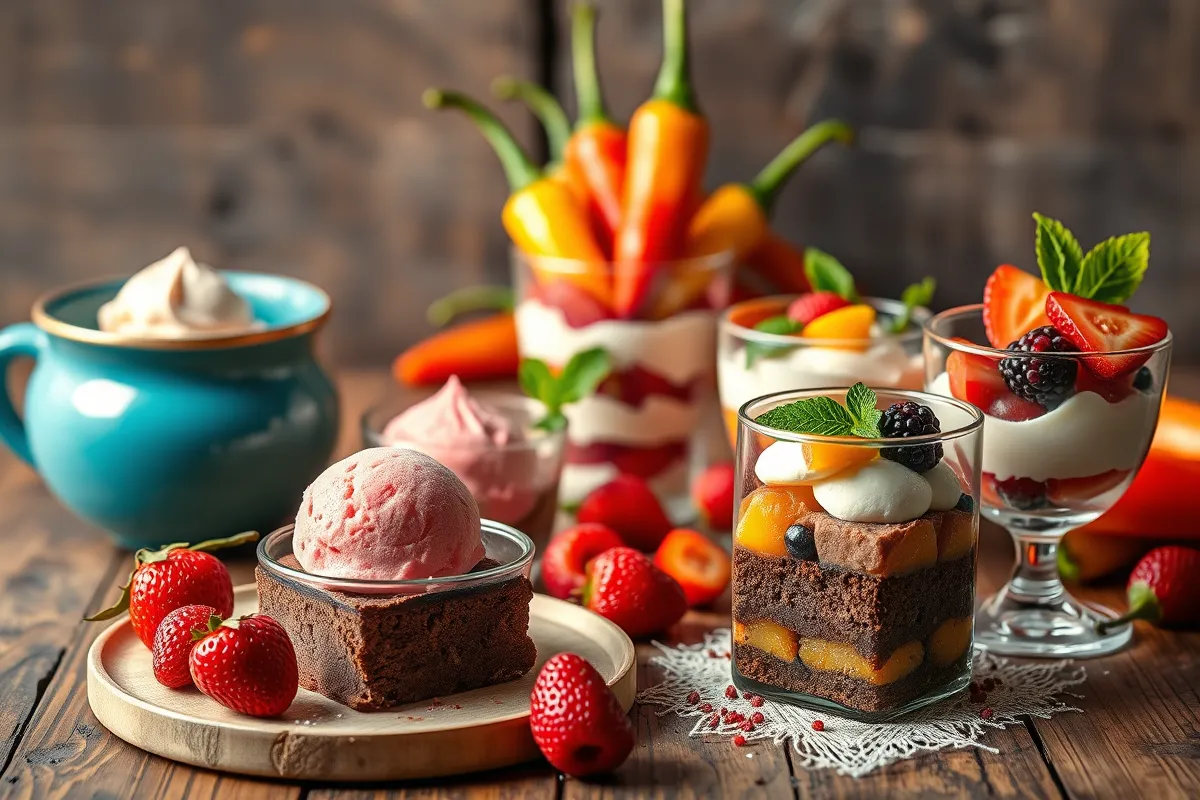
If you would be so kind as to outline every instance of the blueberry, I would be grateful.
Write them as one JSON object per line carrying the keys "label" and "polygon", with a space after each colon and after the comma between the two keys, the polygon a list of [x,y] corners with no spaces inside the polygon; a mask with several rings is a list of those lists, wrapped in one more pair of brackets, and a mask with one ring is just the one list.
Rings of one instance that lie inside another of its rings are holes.
{"label": "blueberry", "polygon": [[813,529],[797,523],[788,527],[785,533],[785,545],[790,555],[799,560],[817,561],[817,553]]}
{"label": "blueberry", "polygon": [[964,493],[962,493],[954,509],[969,513],[973,512],[974,508],[974,502],[971,496]]}
{"label": "blueberry", "polygon": [[1133,387],[1139,391],[1148,392],[1153,386],[1153,376],[1148,367],[1142,367],[1136,374],[1133,383]]}

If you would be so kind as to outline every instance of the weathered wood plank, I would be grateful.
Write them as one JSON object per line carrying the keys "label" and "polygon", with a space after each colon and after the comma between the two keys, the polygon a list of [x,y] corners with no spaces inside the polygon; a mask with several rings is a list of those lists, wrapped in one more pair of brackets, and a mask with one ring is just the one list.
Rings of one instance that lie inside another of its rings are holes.
{"label": "weathered wood plank", "polygon": [[6,451],[0,454],[0,493],[7,501],[0,504],[0,548],[5,552],[0,567],[0,689],[0,765],[7,764],[49,682],[55,674],[86,607],[116,568],[116,550],[101,533],[73,519],[37,480],[35,475]]}
{"label": "weathered wood plank", "polygon": [[[490,80],[502,71],[528,77],[537,73],[537,6],[516,0],[400,3],[383,0],[224,1],[163,6],[150,0],[132,0],[104,10],[84,0],[16,0],[0,7],[0,270],[6,289],[0,298],[0,321],[24,319],[35,296],[52,287],[102,275],[130,273],[182,243],[216,266],[287,273],[317,282],[331,292],[337,306],[327,345],[340,361],[381,364],[428,330],[421,312],[430,300],[459,285],[508,279],[507,240],[498,217],[507,190],[496,158],[466,119],[423,109],[420,94],[430,84],[452,85],[486,97]],[[500,111],[523,139],[533,142],[533,119],[511,104]]]}
{"label": "weathered wood plank", "polygon": [[507,770],[413,783],[391,787],[365,788],[313,788],[307,796],[307,800],[552,800],[557,796],[559,779],[549,765],[533,765]]}

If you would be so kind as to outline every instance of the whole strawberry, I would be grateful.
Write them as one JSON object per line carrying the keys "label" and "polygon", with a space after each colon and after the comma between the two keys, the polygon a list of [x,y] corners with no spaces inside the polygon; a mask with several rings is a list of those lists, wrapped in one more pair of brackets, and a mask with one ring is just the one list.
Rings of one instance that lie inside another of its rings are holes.
{"label": "whole strawberry", "polygon": [[257,717],[278,716],[289,707],[298,690],[298,670],[294,648],[284,628],[271,617],[263,615],[249,615],[236,620],[212,620],[205,635],[192,648],[190,656],[190,673],[195,684],[202,692],[233,711]]}
{"label": "whole strawberry", "polygon": [[606,551],[593,559],[587,567],[588,579],[583,590],[584,606],[615,623],[632,637],[641,637],[664,630],[678,621],[687,610],[687,600],[683,589],[677,581],[654,564],[648,557],[630,547],[618,547]]}
{"label": "whole strawberry", "polygon": [[1129,609],[1122,617],[1099,625],[1100,632],[1129,621],[1143,619],[1165,627],[1175,626],[1188,627],[1200,624],[1200,551],[1183,546],[1166,546],[1156,548],[1145,555],[1132,570],[1127,586]]}
{"label": "whole strawberry", "polygon": [[258,540],[257,532],[247,532],[229,538],[208,541],[190,546],[184,543],[169,544],[158,550],[142,549],[135,553],[135,566],[117,604],[85,620],[96,621],[111,619],[128,609],[132,626],[139,638],[148,648],[152,647],[157,627],[170,612],[184,605],[199,604],[213,606],[221,617],[228,617],[233,612],[233,595],[232,582],[225,566],[207,551],[237,546]]}
{"label": "whole strawberry", "polygon": [[155,677],[159,683],[170,688],[179,688],[193,684],[189,661],[191,651],[197,640],[222,621],[215,608],[207,605],[194,604],[177,608],[165,617],[155,633],[152,648],[153,659],[152,664]]}
{"label": "whole strawberry", "polygon": [[531,695],[531,728],[534,740],[552,766],[569,775],[580,777],[613,770],[626,760],[634,745],[633,726],[615,695],[595,668],[580,656],[572,653],[562,653],[548,660],[537,676]]}
{"label": "whole strawberry", "polygon": [[608,526],[617,532],[625,543],[644,552],[653,552],[673,526],[657,498],[644,479],[631,474],[621,474],[608,483],[597,488],[582,501],[577,512],[577,521],[581,523],[600,523]]}
{"label": "whole strawberry", "polygon": [[696,479],[692,487],[692,499],[705,525],[714,530],[727,531],[732,530],[735,474],[733,464],[727,462],[712,465],[703,471]]}
{"label": "whole strawberry", "polygon": [[569,528],[555,535],[548,544],[542,559],[542,580],[549,595],[561,599],[567,599],[581,590],[586,580],[586,566],[591,559],[609,549],[622,546],[623,542],[611,528],[597,523],[583,523]]}

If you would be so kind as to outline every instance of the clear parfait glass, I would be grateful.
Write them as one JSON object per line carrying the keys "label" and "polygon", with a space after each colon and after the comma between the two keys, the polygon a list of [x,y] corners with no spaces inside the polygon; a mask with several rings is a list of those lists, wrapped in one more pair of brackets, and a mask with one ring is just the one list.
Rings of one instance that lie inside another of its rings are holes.
{"label": "clear parfait glass", "polygon": [[1105,353],[1039,352],[1036,357],[1056,363],[1056,371],[1071,376],[1067,390],[1046,407],[1013,394],[1004,381],[1001,366],[1019,366],[1019,355],[989,346],[984,328],[981,304],[950,309],[932,318],[925,327],[927,390],[972,402],[984,412],[985,432],[982,458],[982,514],[1004,527],[1013,538],[1018,560],[1011,580],[997,593],[983,602],[976,615],[976,641],[994,652],[1007,655],[1056,658],[1101,656],[1116,651],[1131,640],[1132,625],[1102,625],[1116,616],[1111,609],[1074,599],[1064,588],[1057,569],[1057,547],[1067,532],[1094,520],[1110,508],[1127,489],[1148,453],[1165,391],[1172,343],[1171,335],[1148,347]]}
{"label": "clear parfait glass", "polygon": [[933,410],[941,432],[903,439],[906,447],[940,454],[936,465],[921,472],[896,460],[898,439],[823,436],[775,429],[757,421],[765,412],[787,403],[821,397],[844,402],[846,388],[780,392],[752,400],[738,408],[736,515],[733,538],[733,681],[738,688],[777,700],[867,721],[892,719],[962,691],[971,681],[982,417],[976,408],[956,400],[912,391],[877,389],[877,408],[912,402]]}
{"label": "clear parfait glass", "polygon": [[647,480],[673,519],[683,520],[693,516],[688,496],[689,478],[700,460],[693,446],[715,378],[715,327],[718,310],[727,306],[733,256],[728,253],[685,259],[644,267],[650,277],[630,311],[619,315],[612,301],[616,264],[533,256],[514,249],[515,316],[520,356],[543,360],[553,369],[562,368],[575,353],[598,347],[608,351],[614,370],[593,395],[567,406],[568,440],[560,493],[561,502],[569,507],[620,473],[633,473]]}

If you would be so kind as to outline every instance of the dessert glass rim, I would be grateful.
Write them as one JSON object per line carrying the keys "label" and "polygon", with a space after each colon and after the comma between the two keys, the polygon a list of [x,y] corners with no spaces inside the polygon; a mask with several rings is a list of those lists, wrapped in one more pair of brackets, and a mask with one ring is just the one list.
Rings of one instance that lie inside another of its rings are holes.
{"label": "dessert glass rim", "polygon": [[[1013,355],[1013,351],[965,341],[939,333],[935,330],[935,326],[948,321],[976,314],[982,316],[984,304],[979,303],[959,306],[941,311],[924,322],[924,333],[926,337],[947,348],[966,353],[991,357],[1008,357]],[[1151,344],[1133,348],[1100,352],[1037,352],[1037,358],[1043,360],[1049,359],[1067,361],[1087,361],[1101,357],[1154,354],[1170,347],[1173,341],[1173,332],[1168,328],[1167,334],[1163,339]]]}
{"label": "dessert glass rim", "polygon": [[[535,264],[549,272],[557,274],[581,274],[596,267],[600,267],[611,273],[619,263],[615,260],[596,261],[558,256],[548,256],[529,253],[513,245],[511,250],[513,257],[531,264]],[[696,271],[717,271],[733,264],[736,258],[735,250],[725,250],[714,253],[666,259],[648,264],[652,268],[693,266]]]}
{"label": "dessert glass rim", "polygon": [[749,416],[749,407],[778,399],[799,400],[834,394],[845,394],[850,387],[836,386],[822,388],[781,391],[753,398],[740,406],[737,413],[739,424],[779,441],[803,443],[835,444],[841,446],[880,448],[952,441],[982,430],[984,425],[984,414],[975,406],[959,399],[922,391],[891,388],[872,389],[875,393],[919,401],[926,405],[948,405],[968,415],[970,421],[966,424],[940,432],[909,437],[901,439],[880,437],[834,436],[786,431],[761,424]]}
{"label": "dessert glass rim", "polygon": [[[801,294],[791,293],[748,299],[732,304],[721,313],[719,324],[722,332],[746,341],[752,341],[756,343],[794,347],[803,346],[812,347],[843,348],[850,344],[861,349],[863,339],[816,338],[765,332],[733,322],[732,314],[740,306],[752,303],[784,302],[799,298]],[[912,310],[909,328],[899,333],[889,333],[872,337],[867,341],[896,341],[902,343],[919,340],[922,336],[924,326],[933,315],[929,309],[919,305]],[[891,298],[863,297],[859,301],[891,315],[899,314],[904,308],[903,302]]]}
{"label": "dessert glass rim", "polygon": [[[383,398],[367,409],[361,417],[364,440],[373,446],[410,448],[435,447],[440,451],[451,452],[514,452],[539,449],[548,442],[557,442],[560,446],[564,446],[569,424],[558,431],[541,429],[530,423],[522,425],[524,432],[534,434],[499,445],[492,443],[445,445],[438,443],[407,440],[399,444],[386,441],[383,437],[383,429],[387,425],[379,425],[376,415],[385,415],[391,418],[417,404],[411,403],[392,409],[388,402],[398,404],[402,402],[398,396]],[[501,390],[481,390],[470,393],[472,397],[488,400],[494,406],[521,405],[533,410],[545,410],[544,404],[534,398]]]}
{"label": "dessert glass rim", "polygon": [[270,548],[285,538],[291,537],[294,531],[295,523],[280,527],[261,539],[256,548],[257,560],[262,567],[275,574],[304,584],[330,590],[354,593],[359,590],[364,594],[418,594],[436,590],[445,590],[489,584],[525,573],[534,558],[535,545],[527,535],[511,526],[488,519],[481,519],[481,533],[483,537],[498,536],[516,544],[520,549],[519,555],[507,562],[479,571],[450,576],[397,580],[382,580],[338,577],[313,573],[284,565],[270,553]]}
{"label": "dessert glass rim", "polygon": [[100,346],[146,350],[196,350],[225,349],[273,342],[295,337],[319,329],[328,321],[333,309],[333,301],[329,294],[316,284],[291,276],[265,272],[221,269],[216,271],[221,275],[287,281],[311,291],[321,300],[319,311],[298,322],[284,326],[269,326],[235,333],[201,334],[173,339],[121,334],[73,324],[56,316],[49,310],[52,305],[73,295],[122,287],[130,275],[112,275],[71,283],[48,290],[36,298],[31,308],[31,319],[34,325],[46,333],[62,339]]}

